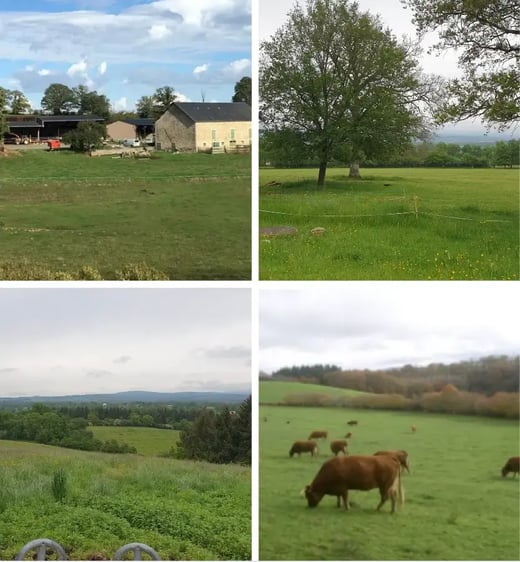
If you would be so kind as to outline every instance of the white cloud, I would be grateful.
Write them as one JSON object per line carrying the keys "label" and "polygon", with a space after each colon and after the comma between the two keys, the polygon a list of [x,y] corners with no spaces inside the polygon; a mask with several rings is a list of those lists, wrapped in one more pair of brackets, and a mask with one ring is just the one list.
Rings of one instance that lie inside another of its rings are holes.
{"label": "white cloud", "polygon": [[172,34],[171,30],[167,26],[163,24],[155,24],[150,27],[148,31],[149,36],[153,41],[158,41]]}
{"label": "white cloud", "polygon": [[106,61],[102,61],[98,67],[98,71],[100,75],[102,75],[106,73],[107,69],[107,65]]}
{"label": "white cloud", "polygon": [[86,73],[87,68],[87,64],[85,60],[81,60],[80,62],[72,64],[68,69],[67,72],[68,76],[83,75]]}
{"label": "white cloud", "polygon": [[123,111],[127,109],[128,107],[128,101],[126,97],[122,97],[113,103],[113,107],[115,111]]}
{"label": "white cloud", "polygon": [[51,71],[47,69],[42,69],[38,71],[38,75],[42,76],[46,76],[51,74]]}
{"label": "white cloud", "polygon": [[207,64],[197,66],[193,71],[193,74],[197,76],[208,71],[209,65]]}
{"label": "white cloud", "polygon": [[235,78],[239,78],[243,76],[251,70],[251,60],[244,58],[237,60],[233,61],[226,66],[223,71],[225,75]]}

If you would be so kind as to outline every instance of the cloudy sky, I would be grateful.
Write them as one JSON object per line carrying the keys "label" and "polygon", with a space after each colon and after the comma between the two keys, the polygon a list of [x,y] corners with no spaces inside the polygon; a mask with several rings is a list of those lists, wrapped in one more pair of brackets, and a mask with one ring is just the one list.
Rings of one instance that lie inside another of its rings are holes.
{"label": "cloudy sky", "polygon": [[409,364],[426,365],[432,362],[450,362],[496,354],[518,355],[520,351],[520,332],[517,327],[520,310],[518,283],[466,282],[366,282],[302,284],[296,290],[260,290],[260,339],[259,366],[261,370],[270,373],[285,366],[324,363],[335,363],[344,369],[359,368],[375,369]]}
{"label": "cloudy sky", "polygon": [[112,392],[129,390],[166,391],[249,391],[251,383],[251,319],[250,289],[171,289],[161,288],[123,289],[79,288],[65,289],[1,288],[0,296],[0,396],[47,395]]}
{"label": "cloudy sky", "polygon": [[[385,26],[390,28],[398,38],[406,37],[416,40],[416,29],[412,22],[412,11],[404,8],[400,0],[356,0],[362,11],[369,11],[374,14],[379,14]],[[456,50],[448,50],[438,54],[427,54],[428,48],[437,42],[437,34],[428,32],[422,40],[423,53],[420,58],[422,68],[425,73],[441,75],[447,78],[461,76],[457,65],[458,57]],[[287,21],[287,14],[296,3],[296,0],[260,0],[259,5],[259,36],[260,40],[268,39],[273,33]],[[440,130],[447,134],[469,132],[484,132],[485,130],[480,121],[467,121],[454,125],[447,126]]]}
{"label": "cloudy sky", "polygon": [[83,84],[108,96],[116,109],[131,109],[142,95],[150,95],[159,87],[166,85],[173,86],[181,101],[201,101],[203,94],[206,101],[231,101],[235,84],[242,76],[251,76],[251,0],[16,0],[0,2],[0,87],[22,90],[35,108],[39,108],[44,90],[53,82],[75,86]]}

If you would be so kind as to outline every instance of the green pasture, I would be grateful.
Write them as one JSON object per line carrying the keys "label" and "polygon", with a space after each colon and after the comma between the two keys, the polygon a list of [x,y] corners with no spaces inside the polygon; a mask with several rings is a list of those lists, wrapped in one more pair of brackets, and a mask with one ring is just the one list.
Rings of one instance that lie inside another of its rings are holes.
{"label": "green pasture", "polygon": [[289,395],[316,394],[324,395],[330,397],[354,396],[364,394],[368,394],[358,391],[315,384],[311,384],[288,381],[261,381],[259,384],[259,389],[260,403],[266,403],[270,404],[283,402],[285,397]]}
{"label": "green pasture", "polygon": [[93,432],[94,437],[103,441],[107,441],[113,439],[121,443],[126,443],[136,448],[139,455],[154,456],[169,452],[172,447],[175,448],[178,441],[180,432],[172,430],[142,427],[97,426],[92,426],[88,429]]}
{"label": "green pasture", "polygon": [[[518,455],[520,434],[517,422],[491,418],[427,414],[416,412],[390,412],[333,408],[307,408],[275,406],[260,406],[260,488],[259,497],[260,519],[260,559],[275,560],[516,560],[520,559],[519,530],[519,478],[502,478],[500,470],[509,457]],[[316,508],[310,509],[300,493],[312,480],[324,461],[332,456],[329,447],[330,440],[343,437],[348,430],[353,433],[349,446],[350,454],[371,454],[382,449],[406,449],[410,455],[411,475],[404,473],[405,504],[392,516],[389,501],[378,514],[379,491],[352,491],[348,496],[355,505],[350,512],[336,508],[336,497],[326,496]],[[295,440],[306,439],[312,430],[328,430],[330,439],[319,441],[320,455],[314,458],[307,454],[289,458],[289,449]],[[359,426],[347,426],[349,419],[358,419]],[[410,431],[411,424],[418,426],[416,434]]]}
{"label": "green pasture", "polygon": [[[110,560],[118,548],[130,542],[143,542],[154,548],[163,560],[251,560],[251,488],[250,469],[233,465],[222,465],[129,455],[116,455],[78,451],[42,445],[0,440],[0,560],[12,560],[21,547],[32,539],[45,537],[57,541],[66,549],[70,560],[85,560],[93,554],[100,553]],[[67,493],[63,502],[56,501],[52,493],[53,473],[62,468],[67,476]]]}
{"label": "green pasture", "polygon": [[95,279],[97,271],[103,279],[161,278],[170,279],[250,279],[251,245],[251,161],[250,156],[158,153],[155,159],[124,159],[107,156],[93,158],[64,151],[54,152],[27,150],[21,157],[0,158],[0,279],[80,278]]}
{"label": "green pasture", "polygon": [[[327,171],[326,187],[320,191],[316,187],[317,170],[311,169],[261,169],[260,174],[260,227],[293,226],[299,230],[294,236],[260,237],[260,278],[267,280],[379,280],[477,279],[496,280],[518,279],[520,269],[519,258],[519,169],[362,169],[363,180],[349,180],[345,169],[333,168]],[[310,233],[314,227],[323,227],[326,231],[319,237]]]}

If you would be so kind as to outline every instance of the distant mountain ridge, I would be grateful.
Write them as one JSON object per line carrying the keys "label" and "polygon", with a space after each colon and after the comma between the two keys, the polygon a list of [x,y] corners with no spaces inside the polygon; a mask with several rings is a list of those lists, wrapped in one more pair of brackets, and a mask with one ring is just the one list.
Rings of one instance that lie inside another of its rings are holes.
{"label": "distant mountain ridge", "polygon": [[9,397],[0,397],[0,404],[27,403],[52,403],[79,402],[85,403],[90,402],[96,402],[118,404],[122,403],[139,402],[151,403],[156,402],[179,403],[239,403],[246,399],[250,394],[249,392],[174,392],[124,391],[124,392],[100,394],[89,394],[58,396],[31,396]]}

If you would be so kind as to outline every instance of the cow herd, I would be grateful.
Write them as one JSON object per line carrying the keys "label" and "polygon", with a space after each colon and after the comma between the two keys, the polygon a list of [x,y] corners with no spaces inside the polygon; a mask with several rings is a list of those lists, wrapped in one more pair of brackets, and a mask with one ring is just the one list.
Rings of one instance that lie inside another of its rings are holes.
{"label": "cow herd", "polygon": [[[344,439],[332,440],[330,444],[331,452],[335,455],[323,464],[313,480],[301,493],[306,497],[309,507],[316,507],[325,495],[336,496],[338,508],[342,502],[345,509],[350,509],[348,498],[348,490],[370,490],[376,488],[380,490],[380,501],[377,508],[378,512],[387,500],[391,499],[391,513],[394,513],[398,496],[402,505],[404,501],[404,491],[401,479],[401,470],[406,470],[410,475],[410,464],[408,454],[405,450],[382,450],[369,455],[348,455],[348,439],[352,438],[352,433],[348,432]],[[323,430],[317,430],[311,432],[306,440],[294,442],[289,453],[290,457],[308,452],[313,456],[318,455],[318,445],[316,439],[328,439],[328,432]],[[520,457],[511,457],[501,470],[503,478],[512,472],[514,476],[520,473]],[[358,420],[349,420],[348,425],[358,425]],[[412,433],[416,433],[417,427],[412,424],[411,429]],[[338,456],[341,451],[344,456]]]}

